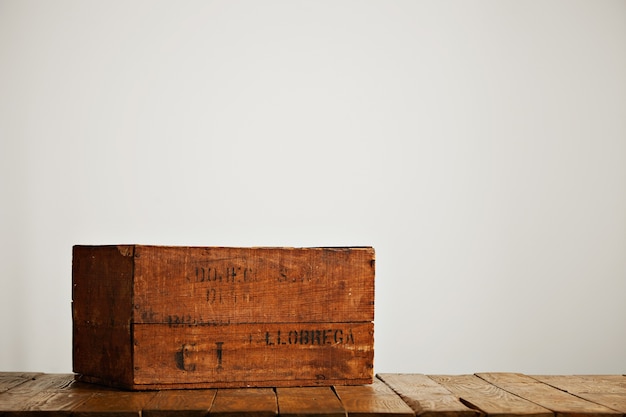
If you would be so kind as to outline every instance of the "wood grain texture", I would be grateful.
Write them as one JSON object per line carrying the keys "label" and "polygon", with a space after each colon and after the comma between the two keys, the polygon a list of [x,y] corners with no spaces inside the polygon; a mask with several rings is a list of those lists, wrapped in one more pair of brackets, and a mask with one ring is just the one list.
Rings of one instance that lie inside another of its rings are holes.
{"label": "wood grain texture", "polygon": [[135,384],[177,384],[210,382],[211,387],[279,386],[291,383],[295,385],[325,385],[347,383],[371,383],[373,363],[373,323],[300,323],[296,324],[237,324],[213,326],[184,326],[172,327],[165,325],[136,325],[134,334]]}
{"label": "wood grain texture", "polygon": [[621,413],[604,406],[588,401],[565,392],[543,383],[531,377],[525,375],[512,373],[478,373],[477,376],[486,381],[502,389],[555,412],[558,416],[569,417],[592,416],[621,416]]}
{"label": "wood grain texture", "polygon": [[615,393],[626,394],[626,376],[620,375],[529,375],[531,377],[539,381],[553,386],[559,389],[576,394],[587,393]]}
{"label": "wood grain texture", "polygon": [[458,397],[442,386],[425,375],[421,374],[379,374],[378,377],[395,391],[413,410],[418,416],[464,417],[477,417],[480,413],[473,409],[469,408],[460,401]]}
{"label": "wood grain texture", "polygon": [[217,390],[206,390],[200,389],[198,390],[168,390],[158,392],[142,410],[142,417],[203,417],[207,415],[213,403]]}
{"label": "wood grain texture", "polygon": [[66,374],[37,374],[32,378],[21,384],[16,385],[10,389],[0,394],[0,405],[1,415],[6,416],[23,415],[29,413],[36,412],[53,411],[60,415],[68,414],[76,405],[81,403],[87,399],[87,396],[69,392],[69,389],[74,382],[73,376]]}
{"label": "wood grain texture", "polygon": [[4,417],[15,416],[22,416],[41,415],[68,416],[72,415],[74,409],[85,402],[94,395],[86,393],[68,393],[48,391],[43,391],[33,395],[28,401],[24,403],[23,407],[18,411],[3,413]]}
{"label": "wood grain texture", "polygon": [[108,246],[100,247],[74,246],[73,251],[72,278],[73,358],[73,371],[81,374],[98,376],[102,381],[115,381],[117,385],[127,385],[132,383],[132,305],[134,248],[130,246]]}
{"label": "wood grain texture", "polygon": [[406,417],[415,416],[414,411],[390,388],[380,380],[376,378],[371,385],[339,386],[334,387],[335,391],[348,415],[349,416],[371,417],[376,416],[404,416]]}
{"label": "wood grain texture", "polygon": [[303,387],[299,388],[276,388],[279,412],[281,416],[294,417],[309,415],[333,417],[345,417],[345,411],[340,401],[333,391],[330,387]]}
{"label": "wood grain texture", "polygon": [[278,406],[275,391],[270,388],[250,388],[246,389],[219,389],[210,413],[210,417],[224,417],[237,416],[260,417],[271,417],[277,415],[278,411]]}
{"label": "wood grain texture", "polygon": [[133,323],[165,323],[206,324],[316,322],[368,322],[374,319],[374,252],[372,248],[256,248],[135,246],[134,305],[135,312]]}
{"label": "wood grain texture", "polygon": [[543,375],[541,376],[532,376],[534,379],[587,400],[607,407],[622,413],[626,413],[626,377],[621,375],[577,375],[571,376]]}
{"label": "wood grain texture", "polygon": [[369,247],[345,248],[261,248],[126,246],[75,246],[73,250],[73,293],[74,369],[78,380],[130,389],[203,388],[358,384],[371,383],[373,375],[374,249]]}
{"label": "wood grain texture", "polygon": [[28,395],[37,392],[47,390],[64,390],[74,384],[74,380],[72,374],[49,374],[39,373],[32,378],[21,384],[12,387],[9,392],[13,395]]}
{"label": "wood grain texture", "polygon": [[41,375],[41,373],[9,372],[0,373],[0,393],[4,392],[16,386],[35,378],[37,376]]}
{"label": "wood grain texture", "polygon": [[[74,381],[72,374],[30,374],[0,372],[0,380],[11,381],[29,378],[21,383],[15,383],[0,395],[0,417],[56,416],[77,417],[157,417],[246,416],[269,417],[278,415],[299,416],[356,416],[393,415],[410,417],[418,410],[417,415],[433,417],[465,416],[554,417],[616,417],[625,415],[619,410],[626,397],[622,376],[527,376],[519,374],[484,374],[451,376],[410,374],[383,374],[371,385],[326,387],[222,389],[214,390],[175,390],[132,392]],[[581,396],[591,396],[589,401]]]}
{"label": "wood grain texture", "polygon": [[550,417],[554,414],[549,410],[508,392],[481,379],[474,375],[461,375],[455,376],[447,375],[430,375],[429,377],[441,385],[460,398],[462,402],[490,416],[509,416],[511,415],[533,417]]}
{"label": "wood grain texture", "polygon": [[97,416],[116,417],[141,417],[143,408],[155,397],[156,392],[101,392],[96,394],[75,408],[71,415],[75,417],[93,417]]}

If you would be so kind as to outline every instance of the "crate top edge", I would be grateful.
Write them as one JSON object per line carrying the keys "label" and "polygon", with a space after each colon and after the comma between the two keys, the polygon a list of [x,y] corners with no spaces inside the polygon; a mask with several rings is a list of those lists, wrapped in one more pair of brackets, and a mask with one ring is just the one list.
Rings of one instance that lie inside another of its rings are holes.
{"label": "crate top edge", "polygon": [[72,248],[102,248],[125,247],[131,247],[166,248],[189,249],[243,249],[278,250],[276,249],[285,250],[335,250],[339,251],[346,250],[373,250],[374,246],[363,246],[359,245],[355,246],[320,246],[304,247],[282,246],[222,246],[216,245],[212,246],[190,245],[163,245],[141,244],[104,244],[100,245],[82,244],[75,244]]}

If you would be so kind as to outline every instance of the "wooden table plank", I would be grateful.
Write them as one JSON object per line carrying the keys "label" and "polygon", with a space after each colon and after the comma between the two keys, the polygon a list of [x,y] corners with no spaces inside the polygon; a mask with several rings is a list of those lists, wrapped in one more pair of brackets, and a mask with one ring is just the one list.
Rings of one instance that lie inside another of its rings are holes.
{"label": "wooden table plank", "polygon": [[141,417],[143,408],[156,396],[156,392],[135,392],[113,391],[107,392],[103,391],[94,395],[74,409],[72,415],[74,417],[94,417],[98,416],[117,417]]}
{"label": "wooden table plank", "polygon": [[[74,409],[101,391],[116,391],[111,388],[75,382],[73,374],[43,374],[39,373],[24,383],[15,386],[6,392],[0,394],[0,413],[2,417],[18,416],[23,417],[33,414],[46,414],[58,416],[66,416],[71,414]],[[3,372],[0,377],[5,376]]]}
{"label": "wooden table plank", "polygon": [[440,384],[459,397],[461,401],[467,404],[472,408],[478,409],[489,416],[509,416],[513,415],[517,416],[534,417],[550,417],[554,414],[547,409],[508,392],[474,375],[445,376],[443,375],[429,375],[429,377]]}
{"label": "wooden table plank", "polygon": [[460,401],[458,397],[453,394],[444,387],[423,374],[379,374],[378,377],[394,390],[413,410],[419,416],[460,417],[477,417],[480,413],[476,410],[469,408]]}
{"label": "wooden table plank", "polygon": [[276,390],[279,412],[281,416],[293,417],[309,415],[335,417],[345,417],[345,411],[341,403],[333,391],[330,387],[300,387],[298,388],[277,388]]}
{"label": "wooden table plank", "polygon": [[207,415],[213,403],[217,391],[213,389],[198,389],[196,390],[166,390],[158,392],[142,410],[142,417],[203,417]]}
{"label": "wooden table plank", "polygon": [[[62,390],[72,384],[74,380],[73,375],[65,374],[38,374],[31,379],[16,385],[10,389],[0,394],[0,410],[7,416],[13,413],[39,409],[51,401],[50,397],[58,391]],[[51,404],[59,404],[58,401]]]}
{"label": "wooden table plank", "polygon": [[35,373],[13,372],[2,372],[0,375],[0,393],[7,391],[12,388],[23,383],[35,378],[37,376],[41,375],[41,373]]}
{"label": "wooden table plank", "polygon": [[46,384],[45,388],[36,394],[26,403],[26,407],[24,411],[15,413],[16,416],[25,417],[31,414],[39,415],[44,414],[56,416],[69,416],[73,414],[75,409],[93,397],[101,393],[107,393],[111,395],[119,390],[109,387],[84,383],[74,380],[72,374],[59,374],[57,382],[51,381]]}
{"label": "wooden table plank", "polygon": [[80,393],[78,392],[74,393],[47,391],[44,390],[36,394],[27,402],[22,410],[10,412],[6,414],[1,414],[5,417],[11,416],[18,417],[24,417],[36,414],[41,415],[46,414],[60,417],[72,415],[73,410],[93,396],[93,394],[84,392]]}
{"label": "wooden table plank", "polygon": [[512,373],[480,373],[476,375],[482,379],[507,391],[542,406],[556,413],[558,417],[578,417],[582,416],[593,417],[614,417],[621,416],[621,413],[604,406],[588,401],[565,392],[525,375]]}
{"label": "wooden table plank", "polygon": [[414,412],[395,392],[379,379],[375,378],[372,385],[342,386],[335,386],[334,389],[349,417],[350,416],[370,417],[377,416],[404,416],[406,417],[415,416]]}
{"label": "wooden table plank", "polygon": [[529,375],[534,379],[572,393],[617,393],[626,394],[626,376],[620,375],[569,375],[565,376],[559,375]]}
{"label": "wooden table plank", "polygon": [[590,401],[594,402],[623,413],[626,413],[626,377],[619,375],[597,375],[549,376],[544,375],[540,376],[531,376],[535,379],[554,387]]}
{"label": "wooden table plank", "polygon": [[355,416],[364,417],[378,415],[445,417],[479,417],[484,414],[489,417],[569,417],[623,417],[626,412],[626,377],[619,375],[529,376],[511,373],[483,373],[457,376],[409,374],[381,374],[371,385],[301,388],[265,388],[205,390],[166,390],[158,392],[132,392],[75,381],[72,374],[55,374],[0,372],[0,417],[27,417],[35,414],[65,417],[167,417],[171,416],[194,417],[221,417],[238,415],[274,417],[278,414],[290,416]]}
{"label": "wooden table plank", "polygon": [[277,415],[278,411],[277,401],[275,391],[271,388],[246,388],[244,389],[218,389],[214,403],[210,410],[210,417],[240,416],[261,417],[272,417]]}
{"label": "wooden table plank", "polygon": [[63,389],[73,384],[74,380],[74,376],[71,374],[38,374],[33,378],[24,383],[14,387],[9,391],[12,393],[17,393],[24,394],[51,389]]}

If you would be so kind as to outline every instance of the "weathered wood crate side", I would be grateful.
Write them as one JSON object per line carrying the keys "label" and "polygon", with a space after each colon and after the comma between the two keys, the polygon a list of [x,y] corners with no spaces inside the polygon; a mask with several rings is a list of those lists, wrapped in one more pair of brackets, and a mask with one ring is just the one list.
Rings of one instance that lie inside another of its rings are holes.
{"label": "weathered wood crate side", "polygon": [[[175,385],[182,388],[189,384],[213,388],[234,387],[257,387],[371,384],[373,369],[373,323],[352,323],[235,324],[208,326],[179,326],[138,324],[134,326],[135,343],[134,350],[135,383],[137,388],[146,388],[157,383],[162,387]],[[207,380],[212,383],[203,385]]]}
{"label": "weathered wood crate side", "polygon": [[133,245],[124,246],[90,247],[78,246],[74,247],[74,369],[82,380],[135,389],[141,389],[364,384],[373,379],[374,248],[269,248],[171,247]]}
{"label": "weathered wood crate side", "polygon": [[84,247],[74,246],[73,251],[72,280],[73,353],[73,370],[77,373],[87,375],[96,375],[105,383],[126,386],[132,384],[133,378],[132,351],[132,308],[133,246]]}
{"label": "weathered wood crate side", "polygon": [[374,321],[374,252],[372,248],[224,248],[135,246],[134,323],[201,324],[312,322],[351,322]]}

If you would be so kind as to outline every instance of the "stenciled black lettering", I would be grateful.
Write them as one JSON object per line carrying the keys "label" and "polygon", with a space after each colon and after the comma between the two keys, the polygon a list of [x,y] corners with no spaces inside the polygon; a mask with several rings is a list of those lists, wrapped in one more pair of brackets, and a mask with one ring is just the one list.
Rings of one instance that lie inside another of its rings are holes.
{"label": "stenciled black lettering", "polygon": [[355,343],[353,334],[352,329],[349,329],[348,332],[346,343],[350,343],[354,344]]}
{"label": "stenciled black lettering", "polygon": [[217,361],[218,365],[217,368],[220,369],[222,368],[223,352],[223,346],[224,342],[216,342],[216,349]]}
{"label": "stenciled black lettering", "polygon": [[196,364],[190,363],[190,352],[195,349],[195,343],[193,344],[183,344],[180,350],[175,353],[174,358],[177,368],[184,371],[196,371]]}
{"label": "stenciled black lettering", "polygon": [[[251,268],[233,265],[221,267],[197,266],[193,269],[192,274],[187,275],[185,279],[189,282],[202,283],[209,282],[223,282],[232,284],[243,283],[254,281],[253,271]],[[284,277],[286,280],[286,275]]]}
{"label": "stenciled black lettering", "polygon": [[286,332],[279,330],[274,332],[266,331],[264,337],[265,344],[268,346],[279,345],[300,345],[304,346],[308,345],[313,346],[355,344],[355,338],[352,328],[328,328],[326,329],[303,329],[297,330],[293,329]]}
{"label": "stenciled black lettering", "polygon": [[230,282],[234,283],[237,275],[236,268],[234,267],[228,267],[226,271],[226,282]]}
{"label": "stenciled black lettering", "polygon": [[312,344],[316,344],[320,345],[322,344],[321,337],[321,333],[323,333],[319,330],[315,330],[311,332],[315,335],[312,335]]}

